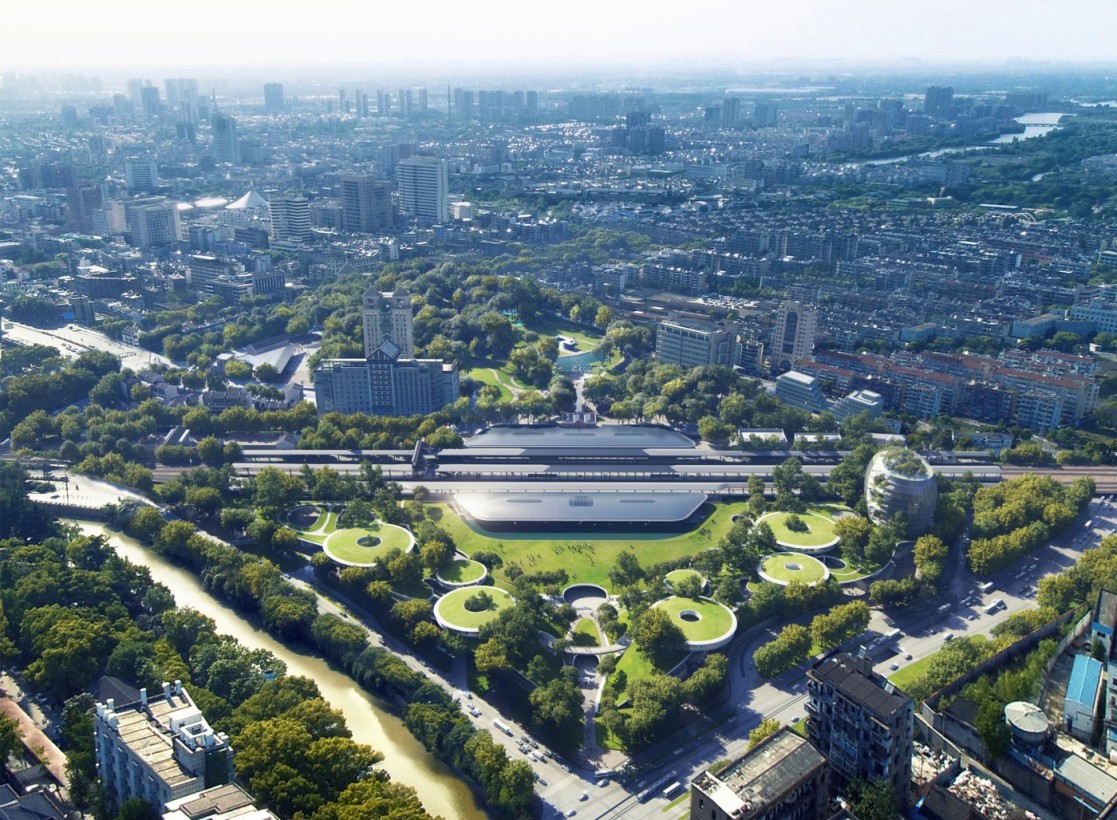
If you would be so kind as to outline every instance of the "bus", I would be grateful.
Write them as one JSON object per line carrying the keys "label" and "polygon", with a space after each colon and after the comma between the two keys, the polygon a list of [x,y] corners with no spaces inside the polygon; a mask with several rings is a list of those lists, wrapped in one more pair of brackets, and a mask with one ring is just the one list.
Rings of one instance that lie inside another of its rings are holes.
{"label": "bus", "polygon": [[505,724],[498,719],[494,719],[492,722],[493,726],[508,736],[513,738],[513,733],[511,729]]}
{"label": "bus", "polygon": [[683,790],[682,784],[678,781],[674,781],[662,790],[662,796],[668,799],[672,799],[679,795]]}

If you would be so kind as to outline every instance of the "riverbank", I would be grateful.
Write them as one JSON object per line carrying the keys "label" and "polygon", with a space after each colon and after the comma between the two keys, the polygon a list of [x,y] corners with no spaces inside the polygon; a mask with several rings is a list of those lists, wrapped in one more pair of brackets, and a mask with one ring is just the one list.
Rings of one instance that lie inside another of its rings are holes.
{"label": "riverbank", "polygon": [[388,706],[362,689],[348,676],[336,670],[320,657],[292,650],[207,591],[193,574],[148,550],[138,541],[97,522],[73,520],[85,534],[103,536],[120,556],[149,570],[153,579],[170,589],[178,605],[197,608],[215,621],[219,632],[231,635],[248,648],[269,650],[287,664],[288,674],[305,676],[315,681],[324,699],[344,714],[355,741],[367,744],[384,755],[384,760],[378,767],[388,773],[394,781],[414,788],[428,811],[446,818],[484,818],[486,814],[468,785],[449,767],[441,763],[425,750]]}

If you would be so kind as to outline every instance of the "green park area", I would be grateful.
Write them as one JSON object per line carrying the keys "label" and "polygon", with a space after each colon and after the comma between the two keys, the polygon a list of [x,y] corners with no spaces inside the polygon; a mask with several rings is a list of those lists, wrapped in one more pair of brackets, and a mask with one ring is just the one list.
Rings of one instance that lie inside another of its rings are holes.
{"label": "green park area", "polygon": [[653,607],[668,613],[673,623],[681,629],[687,641],[696,643],[714,640],[721,637],[734,628],[734,620],[732,614],[726,607],[711,600],[703,599],[698,600],[680,597],[672,597],[657,602]]}
{"label": "green park area", "polygon": [[797,553],[778,553],[767,557],[761,561],[761,569],[764,574],[778,582],[788,583],[794,581],[810,584],[822,581],[826,576],[826,569],[823,564],[813,557]]}
{"label": "green park area", "polygon": [[695,570],[683,568],[669,572],[666,576],[666,582],[672,589],[676,588],[678,584],[689,578],[697,578],[703,585],[705,580],[701,574]]}
{"label": "green park area", "polygon": [[[733,515],[747,514],[747,505],[744,501],[724,504],[709,505],[710,513],[696,528],[685,532],[653,531],[593,533],[581,532],[492,532],[461,516],[445,503],[431,504],[433,517],[451,537],[459,550],[468,555],[478,551],[498,553],[506,566],[514,562],[526,573],[566,570],[571,583],[593,583],[609,588],[608,574],[620,553],[631,547],[643,566],[694,555],[715,545],[733,527]],[[496,570],[496,578],[503,578],[503,570]]]}
{"label": "green park area", "polygon": [[456,559],[448,562],[438,569],[437,575],[440,580],[450,584],[474,584],[485,578],[486,570],[484,565],[478,562],[466,559]]}
{"label": "green park area", "polygon": [[572,638],[574,646],[581,647],[597,647],[602,645],[602,639],[600,631],[596,623],[591,618],[581,618],[574,625]]}
{"label": "green park area", "polygon": [[[797,515],[789,512],[774,512],[763,516],[759,521],[768,524],[780,544],[792,547],[815,548],[837,543],[838,538],[834,530],[835,513],[843,511],[841,507],[831,506],[810,507],[808,512]],[[795,530],[788,526],[789,521],[798,520],[806,529]]]}
{"label": "green park area", "polygon": [[592,351],[600,342],[604,334],[598,331],[551,316],[541,316],[533,319],[526,329],[534,332],[541,336],[562,337],[576,341],[576,350],[564,350],[560,344],[559,356],[572,355]]}
{"label": "green park area", "polygon": [[517,391],[531,389],[536,389],[523,383],[513,375],[513,367],[506,363],[499,367],[490,364],[483,364],[472,368],[465,374],[470,378],[479,383],[496,387],[499,392],[499,400],[512,400]]}
{"label": "green park area", "polygon": [[[491,587],[468,587],[451,591],[439,599],[435,606],[436,619],[450,628],[471,632],[478,630],[484,625],[495,619],[501,610],[511,607],[513,603],[512,597],[502,589]],[[486,595],[490,600],[483,609],[472,610],[470,601],[476,601],[478,595]]]}
{"label": "green park area", "polygon": [[412,544],[413,540],[411,534],[400,526],[379,522],[377,526],[366,528],[352,528],[337,530],[328,536],[323,543],[324,550],[334,560],[340,563],[357,566],[367,566],[375,564],[388,552],[393,549],[406,551]]}

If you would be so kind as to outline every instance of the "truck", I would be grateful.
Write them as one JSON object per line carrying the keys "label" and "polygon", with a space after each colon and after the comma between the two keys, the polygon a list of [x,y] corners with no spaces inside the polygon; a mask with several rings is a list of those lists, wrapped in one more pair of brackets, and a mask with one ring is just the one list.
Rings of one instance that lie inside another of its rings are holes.
{"label": "truck", "polygon": [[683,790],[682,784],[678,781],[674,781],[662,790],[662,794],[664,798],[672,799],[680,794]]}
{"label": "truck", "polygon": [[982,593],[989,593],[995,589],[995,585],[992,581],[988,581],[979,585],[979,588]]}
{"label": "truck", "polygon": [[494,719],[492,722],[492,725],[499,730],[509,737],[513,737],[513,732],[508,726],[498,719]]}

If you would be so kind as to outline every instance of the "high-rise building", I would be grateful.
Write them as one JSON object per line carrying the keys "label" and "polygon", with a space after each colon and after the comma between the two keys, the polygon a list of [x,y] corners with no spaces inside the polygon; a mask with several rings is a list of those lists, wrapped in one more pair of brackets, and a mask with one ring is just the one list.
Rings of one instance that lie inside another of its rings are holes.
{"label": "high-rise building", "polygon": [[932,86],[927,88],[924,101],[924,114],[936,118],[943,119],[951,117],[953,105],[953,87],[942,87]]}
{"label": "high-rise building", "polygon": [[311,237],[309,202],[305,197],[293,192],[282,194],[275,194],[270,198],[269,205],[271,224],[271,239],[278,242],[291,242],[300,243],[308,241]]}
{"label": "high-rise building", "polygon": [[723,99],[722,109],[722,126],[726,128],[737,128],[741,121],[740,108],[740,99],[735,97],[727,97]]}
{"label": "high-rise building", "polygon": [[152,192],[159,184],[156,162],[151,156],[145,155],[126,158],[124,162],[126,182],[129,189]]}
{"label": "high-rise building", "polygon": [[397,177],[402,210],[424,224],[443,223],[449,221],[448,170],[445,160],[429,156],[414,156],[400,161],[397,166]]}
{"label": "high-rise building", "polygon": [[340,177],[341,202],[343,211],[343,229],[347,231],[367,233],[383,232],[392,226],[393,218],[390,184],[387,180],[381,180],[369,175],[345,174]]}
{"label": "high-rise building", "polygon": [[216,162],[236,164],[240,162],[239,145],[237,134],[236,120],[230,116],[216,111],[211,118],[211,124],[213,131],[213,155]]}
{"label": "high-rise building", "polygon": [[112,698],[97,704],[94,714],[94,738],[97,767],[104,791],[111,805],[117,809],[131,798],[141,798],[161,815],[167,802],[231,781],[233,753],[226,736],[213,730],[180,683],[163,683],[163,694],[149,698],[145,689],[140,689],[140,701],[117,706]]}
{"label": "high-rise building", "polygon": [[181,232],[179,211],[176,203],[161,197],[149,197],[126,202],[124,207],[125,222],[131,245],[139,247],[157,247],[179,241]]}
{"label": "high-rise building", "polygon": [[765,127],[776,126],[778,123],[778,107],[776,102],[772,101],[759,101],[754,105],[753,124],[757,127]]}
{"label": "high-rise building", "polygon": [[459,376],[456,365],[433,359],[411,359],[400,357],[400,349],[390,340],[386,340],[365,359],[327,359],[320,362],[314,374],[317,407],[320,415],[332,412],[406,416],[434,413],[459,397]]}
{"label": "high-rise building", "polygon": [[390,114],[390,94],[386,93],[383,89],[379,89],[376,93],[377,111],[378,116],[383,117],[388,117]]}
{"label": "high-rise building", "polygon": [[697,320],[660,321],[656,333],[656,358],[686,368],[707,365],[718,365],[731,366],[737,362],[737,328],[734,324],[714,323]]}
{"label": "high-rise building", "polygon": [[158,87],[146,85],[140,89],[141,103],[141,107],[145,117],[150,118],[157,117],[161,111],[161,105],[159,91]]}
{"label": "high-rise building", "polygon": [[903,808],[909,803],[913,742],[913,700],[873,670],[871,661],[844,653],[830,654],[807,671],[807,733],[811,744],[829,760],[832,774],[847,782],[858,778],[889,783],[894,788]]}
{"label": "high-rise building", "polygon": [[264,108],[266,113],[277,113],[283,111],[285,107],[284,87],[282,83],[268,83],[264,85]]}
{"label": "high-rise building", "polygon": [[401,351],[400,355],[405,358],[413,358],[414,350],[411,301],[408,293],[401,290],[382,292],[371,286],[362,296],[362,320],[365,356],[369,356],[380,347],[385,340],[391,340]]}
{"label": "high-rise building", "polygon": [[399,113],[401,117],[406,119],[411,117],[414,113],[412,99],[412,93],[411,89],[405,89],[401,88],[398,93],[398,97]]}
{"label": "high-rise building", "polygon": [[828,816],[829,773],[826,759],[805,740],[785,725],[777,732],[735,758],[715,774],[707,770],[691,783],[690,820],[819,820]]}
{"label": "high-rise building", "polygon": [[771,369],[773,373],[781,373],[793,367],[796,361],[808,358],[813,350],[817,332],[818,308],[813,305],[805,305],[790,301],[783,301],[780,306],[777,315],[770,353],[771,359]]}

